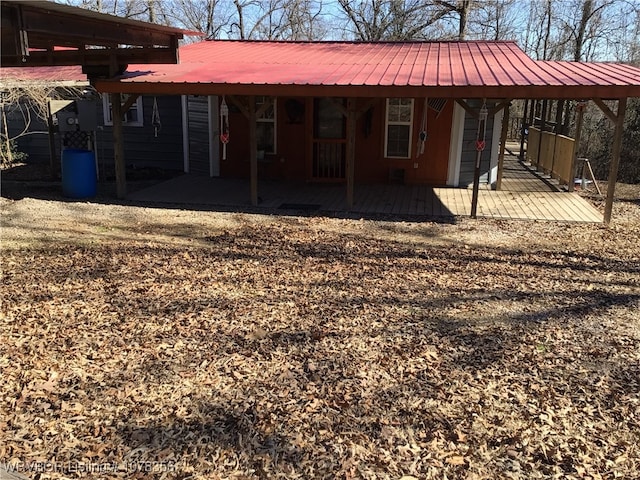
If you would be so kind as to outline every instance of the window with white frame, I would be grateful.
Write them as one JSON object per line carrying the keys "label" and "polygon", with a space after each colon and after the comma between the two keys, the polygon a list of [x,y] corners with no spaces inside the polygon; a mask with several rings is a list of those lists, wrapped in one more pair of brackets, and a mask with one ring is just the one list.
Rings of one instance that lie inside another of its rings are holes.
{"label": "window with white frame", "polygon": [[[123,125],[132,126],[143,126],[143,108],[142,95],[140,95],[123,116]],[[102,96],[103,100],[103,108],[104,126],[113,126],[112,112],[112,108],[109,94]],[[122,103],[126,102],[129,96],[126,94],[121,94]]]}
{"label": "window with white frame", "polygon": [[385,156],[389,158],[410,158],[411,154],[411,144],[413,117],[413,107],[414,101],[410,98],[388,98],[386,108],[385,143]]}
{"label": "window with white frame", "polygon": [[266,109],[256,120],[256,131],[258,151],[263,151],[266,153],[276,153],[276,97],[258,96],[257,95],[254,108],[259,109],[266,103],[270,104]]}

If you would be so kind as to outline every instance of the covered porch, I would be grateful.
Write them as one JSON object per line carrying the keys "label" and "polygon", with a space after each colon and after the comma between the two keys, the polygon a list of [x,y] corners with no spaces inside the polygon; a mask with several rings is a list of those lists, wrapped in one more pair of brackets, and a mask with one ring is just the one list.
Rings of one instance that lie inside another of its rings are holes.
{"label": "covered porch", "polygon": [[[459,216],[470,216],[473,189],[441,188],[420,185],[381,184],[373,185],[355,185],[353,206],[348,208],[345,200],[344,185],[259,180],[260,197],[257,207],[252,207],[247,194],[248,188],[246,179],[229,179],[190,175],[183,175],[170,180],[128,195],[129,200],[150,204],[169,204],[188,207],[237,210],[249,209],[267,212],[326,213],[330,214],[343,213],[364,216],[381,216],[452,219]],[[519,161],[516,156],[508,155],[505,160],[501,190],[481,189],[479,193],[477,216],[487,218],[510,220],[538,220],[600,223],[604,219],[601,213],[579,194],[563,192],[549,179]]]}

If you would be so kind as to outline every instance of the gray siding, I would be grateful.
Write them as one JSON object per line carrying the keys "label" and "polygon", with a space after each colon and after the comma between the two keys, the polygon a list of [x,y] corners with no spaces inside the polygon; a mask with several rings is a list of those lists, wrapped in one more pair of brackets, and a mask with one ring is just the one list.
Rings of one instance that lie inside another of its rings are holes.
{"label": "gray siding", "polygon": [[209,150],[209,132],[208,109],[208,96],[197,96],[189,95],[187,102],[188,132],[189,142],[189,172],[194,174],[205,175],[210,175]]}
{"label": "gray siding", "polygon": [[[28,135],[18,138],[17,141],[18,150],[29,155],[27,162],[38,163],[49,163],[49,148],[48,131],[46,123],[34,116],[32,116]],[[6,107],[8,128],[10,137],[20,134],[23,130],[25,125],[25,121],[23,116],[19,110]]]}
{"label": "gray siding", "polygon": [[[135,168],[150,167],[174,170],[182,169],[183,161],[181,96],[158,96],[157,100],[162,127],[156,138],[152,122],[153,96],[143,96],[143,127],[124,126],[124,143],[126,164]],[[36,163],[49,162],[49,147],[46,123],[33,118],[29,130],[33,133],[18,139],[19,149],[29,155],[27,162]],[[97,104],[97,120],[98,128],[96,132],[97,146],[97,153],[101,167],[113,174],[113,141],[112,126],[104,126],[103,105],[101,99]],[[24,123],[21,113],[10,113],[8,120],[10,133],[14,135],[23,129]],[[57,156],[60,160],[63,133],[56,133]]]}
{"label": "gray siding", "polygon": [[[182,126],[181,96],[157,96],[158,109],[162,127],[156,138],[152,121],[153,104],[154,96],[143,96],[143,127],[123,125],[124,137],[125,159],[127,165],[135,168],[150,167],[174,170],[179,170],[183,169]],[[113,135],[111,126],[104,126],[103,113],[103,103],[99,101],[98,110],[98,126],[102,125],[103,129],[97,132],[98,155],[101,163],[113,165]]]}
{"label": "gray siding", "polygon": [[[465,112],[464,132],[463,136],[460,168],[459,183],[459,187],[466,187],[473,184],[474,172],[477,152],[476,149],[476,141],[478,125],[478,120]],[[488,183],[489,179],[491,148],[493,133],[493,117],[489,116],[486,126],[486,145],[485,149],[482,153],[481,168],[481,183]],[[474,109],[480,109],[482,100],[472,99],[466,102]],[[495,102],[486,102],[490,110],[495,104]]]}

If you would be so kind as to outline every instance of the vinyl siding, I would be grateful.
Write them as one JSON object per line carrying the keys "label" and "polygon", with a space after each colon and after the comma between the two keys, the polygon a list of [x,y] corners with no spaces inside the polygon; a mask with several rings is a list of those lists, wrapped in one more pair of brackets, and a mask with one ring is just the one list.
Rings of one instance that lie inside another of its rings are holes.
{"label": "vinyl siding", "polygon": [[[464,131],[462,145],[461,159],[459,179],[459,186],[464,188],[473,184],[474,172],[477,152],[476,149],[476,141],[478,126],[478,120],[465,112]],[[493,131],[493,117],[489,116],[486,125],[486,145],[481,158],[481,173],[480,182],[486,184],[489,180]],[[478,110],[481,106],[481,100],[472,99],[467,101],[470,107]],[[495,104],[495,102],[486,102],[490,110]]]}

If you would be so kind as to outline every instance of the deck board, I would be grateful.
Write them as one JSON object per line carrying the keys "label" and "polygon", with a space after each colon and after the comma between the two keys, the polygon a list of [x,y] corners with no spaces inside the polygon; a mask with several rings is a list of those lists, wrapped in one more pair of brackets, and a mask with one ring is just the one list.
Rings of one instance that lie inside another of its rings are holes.
{"label": "deck board", "polygon": [[[568,193],[559,187],[556,180],[550,179],[534,169],[519,162],[515,156],[510,155],[506,157],[501,191],[491,190],[483,184],[479,192],[478,217],[498,219],[539,220],[602,223],[603,214],[576,192]],[[463,188],[435,187],[424,185],[407,185],[391,184],[357,185],[354,190],[354,205],[350,212],[365,215],[374,215],[434,217],[470,216],[472,190]],[[130,194],[129,200],[158,204],[183,204],[243,208],[250,207],[248,180],[211,178],[187,174]],[[260,209],[276,209],[284,203],[320,205],[319,211],[336,212],[346,211],[346,186],[342,184],[311,184],[298,182],[259,180]]]}

